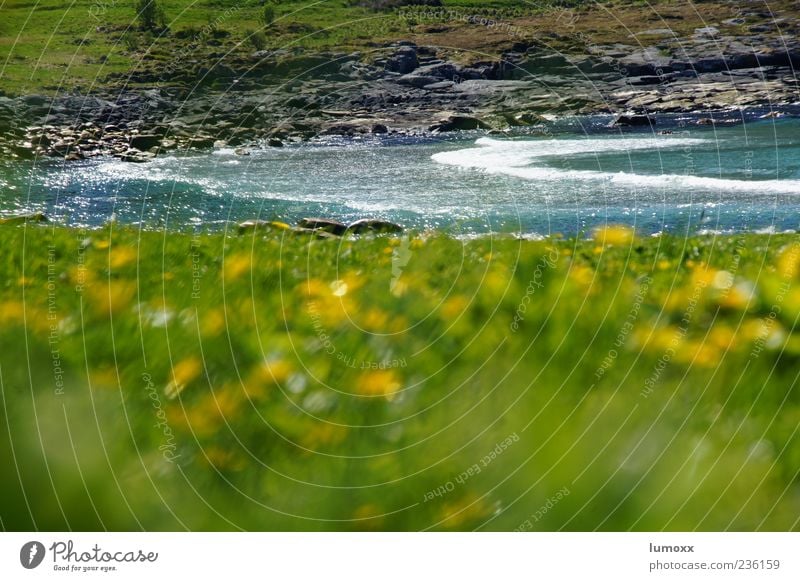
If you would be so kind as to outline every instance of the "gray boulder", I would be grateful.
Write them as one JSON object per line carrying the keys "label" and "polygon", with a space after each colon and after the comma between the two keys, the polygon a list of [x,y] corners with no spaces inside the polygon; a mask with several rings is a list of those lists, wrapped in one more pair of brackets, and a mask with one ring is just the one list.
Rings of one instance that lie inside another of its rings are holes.
{"label": "gray boulder", "polygon": [[394,223],[388,221],[376,219],[362,219],[352,223],[347,227],[347,231],[356,234],[362,234],[371,232],[376,233],[399,233],[403,231],[402,227]]}
{"label": "gray boulder", "polygon": [[342,223],[334,220],[323,218],[303,218],[298,221],[298,226],[305,229],[326,231],[331,234],[342,236],[347,231],[348,227]]}
{"label": "gray boulder", "polygon": [[395,53],[395,54],[386,61],[385,70],[405,75],[415,70],[419,64],[416,46],[401,46]]}

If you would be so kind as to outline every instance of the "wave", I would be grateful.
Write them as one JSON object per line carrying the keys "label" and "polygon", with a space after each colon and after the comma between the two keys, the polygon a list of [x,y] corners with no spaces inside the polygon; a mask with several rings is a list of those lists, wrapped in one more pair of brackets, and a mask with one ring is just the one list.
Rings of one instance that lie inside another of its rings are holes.
{"label": "wave", "polygon": [[742,192],[800,194],[800,180],[744,180],[704,177],[682,174],[666,174],[652,175],[621,172],[616,173],[587,170],[566,170],[544,165],[538,159],[557,155],[562,158],[578,154],[612,152],[616,151],[691,148],[695,146],[708,146],[708,140],[692,138],[638,138],[522,141],[481,138],[475,142],[476,147],[437,153],[431,156],[437,163],[471,169],[477,169],[489,174],[501,174],[528,180],[543,181],[597,181],[612,185],[653,188],[722,190]]}

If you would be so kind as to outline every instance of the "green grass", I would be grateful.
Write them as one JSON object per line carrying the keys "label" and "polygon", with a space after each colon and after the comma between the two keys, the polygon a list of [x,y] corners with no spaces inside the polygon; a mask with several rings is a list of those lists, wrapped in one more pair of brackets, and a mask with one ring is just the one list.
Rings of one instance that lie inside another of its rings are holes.
{"label": "green grass", "polygon": [[794,235],[633,239],[627,230],[613,227],[589,240],[516,241],[509,239],[457,240],[440,235],[352,240],[311,240],[277,231],[255,236],[70,229],[0,225],[0,388],[0,464],[0,515],[4,529],[221,530],[481,529],[582,530],[797,530],[800,511],[800,399],[796,385],[800,342],[800,248]]}

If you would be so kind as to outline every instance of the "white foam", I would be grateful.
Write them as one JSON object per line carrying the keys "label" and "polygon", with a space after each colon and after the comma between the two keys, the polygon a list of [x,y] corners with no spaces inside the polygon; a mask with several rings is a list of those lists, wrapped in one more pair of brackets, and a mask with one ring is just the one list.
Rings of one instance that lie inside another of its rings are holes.
{"label": "white foam", "polygon": [[501,174],[528,180],[543,181],[596,181],[611,184],[646,188],[699,189],[776,194],[777,193],[800,194],[800,180],[740,180],[676,174],[647,175],[622,172],[617,173],[585,170],[566,170],[544,165],[540,159],[549,156],[567,157],[579,154],[634,150],[688,148],[708,145],[707,140],[691,138],[618,138],[559,140],[499,140],[488,138],[480,138],[475,142],[476,147],[437,153],[431,158],[438,163],[465,168],[478,169],[491,174]]}

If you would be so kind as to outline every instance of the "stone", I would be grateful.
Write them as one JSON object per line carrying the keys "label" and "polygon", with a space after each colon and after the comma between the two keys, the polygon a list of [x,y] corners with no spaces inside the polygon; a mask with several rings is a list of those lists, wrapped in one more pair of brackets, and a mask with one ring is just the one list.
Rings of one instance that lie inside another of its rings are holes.
{"label": "stone", "polygon": [[644,114],[620,114],[614,119],[609,127],[632,126],[650,126],[656,124],[656,119]]}
{"label": "stone", "polygon": [[34,212],[34,213],[12,216],[8,216],[0,218],[0,224],[8,225],[15,224],[23,224],[28,222],[43,223],[47,223],[49,221],[45,214],[41,212]]}
{"label": "stone", "polygon": [[399,233],[403,231],[402,227],[394,223],[388,221],[377,219],[362,219],[349,224],[346,231],[355,234],[361,234],[370,232],[377,233]]}
{"label": "stone", "polygon": [[341,236],[347,231],[348,227],[342,223],[334,220],[323,218],[303,218],[297,222],[299,227],[307,229],[324,231],[332,234]]}
{"label": "stone", "polygon": [[277,221],[270,221],[253,219],[242,222],[237,225],[237,230],[240,235],[250,231],[256,231],[260,229],[266,230],[283,231],[288,231],[292,229],[291,226],[283,222]]}
{"label": "stone", "polygon": [[413,71],[418,67],[419,63],[417,55],[417,50],[415,46],[402,46],[386,61],[385,68],[388,71],[398,73],[405,75]]}
{"label": "stone", "polygon": [[299,227],[290,228],[287,232],[292,234],[299,235],[305,235],[312,236],[318,239],[339,239],[339,237],[323,230],[306,228]]}
{"label": "stone", "polygon": [[371,133],[376,134],[384,134],[388,133],[388,128],[385,124],[377,123],[373,125],[371,129]]}
{"label": "stone", "polygon": [[119,159],[125,162],[140,163],[149,162],[157,156],[151,152],[140,151],[135,149],[128,149],[120,154]]}
{"label": "stone", "polygon": [[437,83],[440,79],[430,76],[415,74],[407,74],[397,78],[397,83],[405,85],[409,85],[415,87],[420,88]]}
{"label": "stone", "polygon": [[158,147],[161,143],[162,138],[160,135],[152,134],[141,134],[137,135],[132,135],[130,138],[129,144],[131,148],[137,149],[142,151],[147,150],[153,147]]}
{"label": "stone", "polygon": [[490,128],[485,123],[474,117],[463,115],[450,115],[437,123],[429,127],[429,131],[436,132],[446,132],[464,130],[486,129]]}

